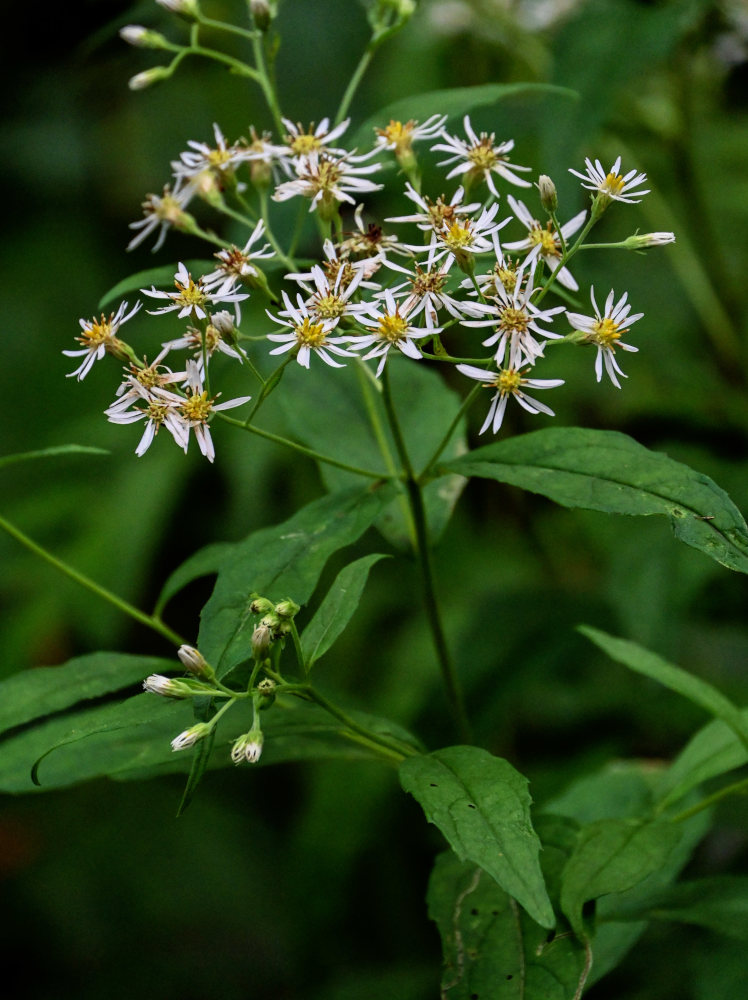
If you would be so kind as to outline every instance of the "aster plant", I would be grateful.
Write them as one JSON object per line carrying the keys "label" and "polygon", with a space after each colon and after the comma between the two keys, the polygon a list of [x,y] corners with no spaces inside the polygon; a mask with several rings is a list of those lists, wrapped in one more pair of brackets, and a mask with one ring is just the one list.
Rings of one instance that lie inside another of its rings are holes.
{"label": "aster plant", "polygon": [[[335,474],[330,490],[269,532],[254,532],[209,564],[219,575],[196,634],[186,642],[160,616],[166,601],[201,572],[199,557],[170,577],[154,614],[142,613],[56,559],[4,520],[2,525],[84,586],[145,624],[174,647],[174,661],[145,677],[143,693],[123,703],[123,721],[110,723],[114,740],[126,726],[140,726],[139,758],[129,766],[188,771],[187,804],[209,764],[254,767],[288,759],[354,753],[390,766],[447,842],[432,872],[428,904],[444,943],[443,997],[498,999],[514,976],[527,1000],[578,1000],[595,979],[601,927],[625,909],[624,893],[650,879],[652,899],[670,888],[703,830],[699,770],[674,786],[665,765],[651,808],[599,822],[532,809],[527,780],[514,765],[474,742],[470,709],[443,617],[443,581],[438,581],[431,552],[466,480],[481,478],[522,487],[566,506],[629,515],[662,514],[682,540],[734,570],[748,573],[748,529],[728,497],[706,477],[614,431],[556,425],[544,391],[562,402],[564,383],[608,380],[599,391],[621,392],[621,352],[636,352],[657,334],[622,289],[638,259],[609,250],[659,250],[675,240],[673,233],[638,234],[628,213],[648,192],[646,175],[618,155],[607,173],[599,159],[531,167],[512,137],[478,127],[468,87],[444,114],[431,94],[414,98],[412,116],[402,122],[386,112],[363,128],[355,113],[355,94],[376,49],[409,22],[414,0],[375,0],[367,5],[372,37],[335,114],[302,125],[297,109],[282,109],[270,65],[276,51],[276,0],[250,0],[248,21],[238,26],[210,18],[197,0],[158,0],[190,34],[183,42],[135,25],[122,30],[124,41],[171,59],[130,79],[133,91],[170,80],[188,57],[213,59],[254,84],[266,100],[273,129],[254,124],[242,136],[226,137],[217,113],[212,135],[187,139],[161,195],[148,195],[128,248],[149,242],[157,253],[176,230],[208,248],[203,274],[183,263],[131,288],[106,319],[81,319],[74,378],[112,379],[115,398],[103,414],[132,437],[136,460],[150,463],[173,444],[219,464],[225,434],[260,437]],[[422,588],[418,605],[430,632],[451,729],[443,745],[427,747],[395,719],[373,717],[322,693],[312,672],[351,619],[377,561],[391,554],[416,564]],[[725,745],[743,756],[748,742],[746,719],[724,696],[633,643],[587,628],[584,634],[614,659],[687,696],[723,721]],[[386,551],[367,553],[344,567],[320,601],[314,592],[329,556],[357,541],[372,524],[381,527]],[[293,388],[304,378],[323,379],[335,409],[335,427],[324,432]],[[75,731],[27,762],[36,782],[45,786],[47,757],[101,728],[95,706]],[[253,55],[247,62],[201,44],[206,29],[238,35]],[[582,264],[593,250],[610,262],[602,310]],[[290,436],[262,427],[262,411],[270,398],[286,399]],[[289,243],[279,238],[278,205],[297,202],[297,223]],[[368,420],[373,445],[353,458],[343,439]],[[604,217],[627,234],[616,242],[592,244],[589,233]],[[247,391],[226,400],[219,387],[232,365]],[[563,206],[552,178],[568,172],[580,182]],[[143,737],[157,699],[165,703],[157,731]],[[504,918],[514,927],[511,944],[496,929]],[[595,907],[604,896],[609,916],[597,920]],[[570,356],[561,379],[556,366],[562,350]],[[182,324],[177,337],[167,331],[166,316]]]}

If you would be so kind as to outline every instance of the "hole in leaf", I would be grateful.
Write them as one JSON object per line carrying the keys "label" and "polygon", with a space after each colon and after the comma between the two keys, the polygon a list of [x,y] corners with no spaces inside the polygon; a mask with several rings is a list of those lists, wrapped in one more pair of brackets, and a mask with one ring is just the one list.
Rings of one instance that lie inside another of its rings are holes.
{"label": "hole in leaf", "polygon": [[493,916],[497,916],[499,915],[499,911],[495,909],[491,911],[491,912]]}
{"label": "hole in leaf", "polygon": [[468,808],[472,809],[476,809],[477,808],[475,804],[469,803],[468,804]]}
{"label": "hole in leaf", "polygon": [[513,979],[513,974],[507,974],[505,978],[506,978],[507,981],[509,981]]}
{"label": "hole in leaf", "polygon": [[437,783],[432,783],[434,782],[430,783],[430,787],[438,787]]}
{"label": "hole in leaf", "polygon": [[477,908],[472,908],[470,912],[471,912],[471,915],[478,915],[479,912]]}

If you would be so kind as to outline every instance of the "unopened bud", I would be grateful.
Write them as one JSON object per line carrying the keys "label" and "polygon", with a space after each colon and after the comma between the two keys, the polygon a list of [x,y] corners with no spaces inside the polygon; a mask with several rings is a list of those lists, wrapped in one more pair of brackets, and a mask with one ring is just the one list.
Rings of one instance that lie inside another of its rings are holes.
{"label": "unopened bud", "polygon": [[286,619],[293,619],[300,609],[300,606],[290,599],[287,599],[275,605],[274,612],[280,617]]}
{"label": "unopened bud", "polygon": [[250,13],[252,17],[255,27],[260,31],[265,32],[269,29],[274,12],[272,11],[268,0],[249,0]]}
{"label": "unopened bud", "polygon": [[130,78],[127,85],[130,89],[135,91],[144,89],[171,76],[171,71],[168,67],[160,66],[155,66]]}
{"label": "unopened bud", "polygon": [[210,724],[202,723],[198,723],[181,733],[171,741],[172,750],[177,751],[189,748],[209,734],[212,728]]}
{"label": "unopened bud", "polygon": [[543,208],[550,214],[555,214],[558,208],[558,200],[557,191],[554,183],[550,177],[546,175],[539,175],[537,186]]}
{"label": "unopened bud", "polygon": [[196,21],[200,15],[200,10],[197,0],[155,0],[158,4],[168,11],[190,21]]}
{"label": "unopened bud", "polygon": [[232,761],[237,764],[243,761],[250,763],[257,763],[261,756],[264,740],[262,731],[258,728],[253,728],[250,732],[239,737],[235,742],[232,749],[231,754]]}
{"label": "unopened bud", "polygon": [[122,39],[129,44],[135,47],[151,49],[164,49],[169,47],[169,43],[165,36],[160,33],[151,30],[139,25],[128,25],[119,30],[119,34]]}
{"label": "unopened bud", "polygon": [[232,344],[236,342],[236,329],[233,315],[226,310],[222,310],[211,316],[211,323],[222,339]]}
{"label": "unopened bud", "polygon": [[146,691],[168,697],[179,697],[175,681],[162,675],[153,674],[147,677],[143,682],[143,687]]}
{"label": "unopened bud", "polygon": [[273,629],[266,624],[260,623],[253,631],[251,642],[252,654],[256,660],[261,660],[265,659],[274,641]]}
{"label": "unopened bud", "polygon": [[253,614],[265,615],[274,610],[274,603],[263,597],[257,596],[254,597],[249,606],[249,610]]}
{"label": "unopened bud", "polygon": [[675,242],[676,238],[674,233],[670,232],[655,232],[646,234],[636,234],[623,241],[626,248],[635,250],[666,245]]}
{"label": "unopened bud", "polygon": [[216,676],[213,668],[209,665],[200,652],[194,647],[184,644],[178,649],[178,657],[187,670],[196,676],[203,679],[212,679]]}

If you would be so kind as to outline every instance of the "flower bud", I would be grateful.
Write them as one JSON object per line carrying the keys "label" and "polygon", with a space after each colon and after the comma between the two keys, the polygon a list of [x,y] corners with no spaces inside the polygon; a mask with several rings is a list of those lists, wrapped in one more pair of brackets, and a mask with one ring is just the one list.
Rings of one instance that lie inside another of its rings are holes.
{"label": "flower bud", "polygon": [[264,740],[262,731],[258,728],[253,728],[250,732],[239,737],[234,744],[231,753],[231,759],[236,764],[245,761],[249,763],[257,763],[261,756]]}
{"label": "flower bud", "polygon": [[674,233],[670,232],[655,232],[646,234],[634,234],[623,241],[625,248],[635,250],[666,245],[675,242],[676,238]]}
{"label": "flower bud", "polygon": [[236,328],[233,315],[226,310],[222,310],[212,315],[211,322],[213,326],[223,340],[232,345],[236,342]]}
{"label": "flower bud", "polygon": [[268,625],[261,622],[253,631],[251,642],[252,654],[256,660],[262,660],[266,658],[273,643],[274,639],[273,630]]}
{"label": "flower bud", "polygon": [[128,84],[128,88],[135,91],[145,89],[153,84],[158,82],[171,76],[171,71],[168,67],[160,66],[155,66],[130,78]]}
{"label": "flower bud", "polygon": [[143,687],[146,691],[168,697],[179,697],[175,681],[162,675],[153,674],[147,677],[143,682]]}
{"label": "flower bud", "polygon": [[169,47],[169,43],[165,36],[160,33],[151,30],[139,25],[128,25],[119,30],[119,34],[122,39],[129,44],[135,47],[151,49],[164,49]]}
{"label": "flower bud", "polygon": [[205,723],[198,723],[181,733],[171,741],[172,750],[177,751],[189,748],[209,734],[212,729],[212,725]]}
{"label": "flower bud", "polygon": [[213,668],[209,665],[200,652],[194,647],[184,644],[178,649],[178,657],[186,669],[197,677],[204,679],[212,679],[216,676]]}
{"label": "flower bud", "polygon": [[196,21],[200,15],[200,10],[197,0],[155,0],[158,4],[168,11],[190,21]]}
{"label": "flower bud", "polygon": [[555,214],[558,208],[558,200],[557,191],[554,183],[550,177],[546,175],[539,175],[537,186],[543,208],[550,214]]}
{"label": "flower bud", "polygon": [[280,618],[289,619],[293,619],[300,609],[300,606],[290,599],[287,599],[275,605],[274,611]]}
{"label": "flower bud", "polygon": [[263,32],[267,32],[270,26],[272,19],[275,15],[275,10],[271,9],[271,5],[268,0],[249,0],[250,13],[256,28]]}
{"label": "flower bud", "polygon": [[249,606],[249,610],[253,614],[265,615],[274,610],[274,603],[263,597],[255,596]]}

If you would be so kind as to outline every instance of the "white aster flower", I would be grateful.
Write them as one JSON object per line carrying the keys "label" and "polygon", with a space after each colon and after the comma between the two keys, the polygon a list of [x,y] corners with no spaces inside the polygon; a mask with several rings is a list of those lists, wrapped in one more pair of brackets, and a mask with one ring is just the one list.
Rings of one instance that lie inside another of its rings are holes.
{"label": "white aster flower", "polygon": [[[386,260],[386,255],[391,252],[401,256],[411,256],[411,251],[394,235],[386,234],[378,224],[370,223],[365,229],[363,221],[363,204],[359,204],[354,213],[354,218],[356,230],[348,234],[346,239],[340,243],[340,251],[343,257],[354,255],[361,258],[368,258],[372,263],[371,274]],[[372,267],[375,260],[377,267]]]}
{"label": "white aster flower", "polygon": [[[493,248],[492,236],[511,221],[510,217],[498,223],[494,221],[499,205],[495,203],[487,209],[483,209],[479,217],[475,220],[460,216],[445,222],[440,230],[435,230],[431,238],[432,246],[436,246],[435,261],[445,256],[450,264],[455,258],[459,267],[469,275],[474,270],[473,255],[490,252]],[[419,248],[411,247],[414,251]]]}
{"label": "white aster flower", "polygon": [[253,763],[257,763],[261,756],[263,745],[263,733],[259,730],[254,730],[236,739],[232,748],[231,755],[232,760],[236,765],[242,762]]}
{"label": "white aster flower", "polygon": [[[501,365],[506,355],[516,360],[515,364],[528,363],[533,364],[537,357],[543,356],[543,345],[536,340],[534,334],[544,339],[558,339],[560,335],[540,325],[550,323],[554,315],[565,310],[563,306],[541,310],[530,301],[533,293],[534,269],[531,264],[529,274],[520,268],[516,273],[516,279],[510,292],[500,281],[496,281],[496,292],[491,301],[491,311],[486,318],[464,321],[464,326],[475,327],[494,326],[494,332],[482,344],[487,347],[496,345],[495,357],[497,364]],[[525,359],[520,363],[520,356]]]}
{"label": "white aster flower", "polygon": [[599,194],[605,198],[627,203],[638,203],[649,190],[637,190],[647,179],[645,173],[638,173],[634,168],[623,176],[619,173],[622,159],[619,155],[607,174],[598,159],[593,163],[589,158],[585,158],[586,170],[583,174],[569,167],[569,171],[583,181],[583,187]]}
{"label": "white aster flower", "polygon": [[369,332],[362,336],[350,337],[354,349],[364,351],[373,348],[363,355],[363,361],[376,357],[381,359],[376,372],[377,378],[381,375],[390,350],[393,346],[407,356],[415,360],[421,360],[421,353],[415,341],[442,332],[440,327],[414,327],[406,310],[398,305],[391,290],[384,290],[384,309],[373,308],[369,317],[360,321]]}
{"label": "white aster flower", "polygon": [[202,278],[195,282],[184,264],[180,262],[174,277],[175,292],[167,292],[154,289],[141,289],[142,293],[151,297],[169,300],[171,304],[147,312],[153,315],[163,314],[178,310],[178,318],[193,317],[201,321],[208,317],[208,307],[221,303],[234,303],[236,322],[240,323],[240,312],[238,303],[248,297],[247,293],[238,292],[233,277],[228,277],[218,286],[207,288]]}
{"label": "white aster flower", "polygon": [[111,314],[107,320],[103,313],[98,321],[94,318],[90,320],[80,319],[81,335],[75,338],[83,347],[75,350],[62,350],[63,354],[70,357],[83,357],[83,361],[76,370],[68,374],[68,378],[75,376],[79,380],[83,379],[96,361],[102,359],[107,352],[122,358],[128,356],[124,345],[116,336],[120,327],[137,313],[142,304],[138,302],[129,312],[127,302],[123,301],[115,312]]}
{"label": "white aster flower", "polygon": [[498,432],[502,424],[508,400],[511,396],[527,411],[534,414],[543,413],[554,417],[554,412],[545,404],[528,395],[524,390],[526,386],[535,389],[546,389],[563,385],[563,379],[539,379],[525,378],[511,357],[509,366],[493,372],[465,364],[457,364],[457,370],[468,377],[483,382],[487,386],[498,390],[492,398],[488,413],[479,433],[483,433],[491,426],[494,433]]}
{"label": "white aster flower", "polygon": [[171,746],[173,751],[179,751],[191,747],[210,733],[212,729],[212,725],[205,723],[198,723],[181,733],[171,741]]}
{"label": "white aster flower", "polygon": [[[562,251],[562,243],[558,233],[550,220],[544,227],[534,218],[524,203],[509,195],[507,199],[514,214],[528,231],[527,237],[522,240],[503,244],[506,250],[526,251],[530,260],[540,257],[552,273],[560,262]],[[561,234],[565,242],[580,229],[584,222],[587,213],[583,210],[561,227]],[[572,291],[577,291],[579,285],[564,265],[555,275],[560,284]]]}
{"label": "white aster flower", "polygon": [[597,305],[594,294],[594,288],[591,288],[591,300],[594,311],[594,317],[567,311],[567,319],[573,327],[586,335],[585,341],[597,345],[595,368],[597,382],[601,381],[604,363],[606,371],[611,381],[617,388],[621,388],[617,375],[625,376],[615,359],[615,351],[617,347],[629,352],[637,352],[638,348],[622,342],[621,336],[627,333],[631,325],[643,317],[643,313],[629,316],[631,306],[627,304],[627,292],[614,305],[615,293],[611,290],[606,300],[602,315]]}
{"label": "white aster flower", "polygon": [[154,232],[158,229],[158,238],[151,252],[157,252],[164,243],[168,230],[173,227],[179,229],[187,228],[194,220],[184,210],[194,193],[190,188],[177,186],[173,191],[166,185],[161,196],[149,193],[142,205],[145,218],[129,224],[129,228],[139,231],[127,245],[127,251],[134,249]]}
{"label": "white aster flower", "polygon": [[234,330],[233,319],[230,313],[224,311],[212,317],[204,331],[190,326],[183,336],[164,343],[163,348],[167,350],[188,350],[192,352],[193,359],[197,364],[200,375],[204,378],[204,359],[210,360],[216,351],[236,360],[241,360],[241,354],[224,339],[222,327],[227,325]]}
{"label": "white aster flower", "polygon": [[419,213],[395,217],[389,217],[384,221],[393,222],[412,222],[425,231],[441,231],[446,224],[450,224],[458,218],[466,217],[471,213],[478,210],[481,206],[479,202],[463,204],[465,193],[463,186],[458,187],[450,201],[446,202],[442,196],[433,201],[417,192],[410,183],[406,182],[405,195],[421,209]]}
{"label": "white aster flower", "polygon": [[136,457],[142,457],[151,445],[160,428],[165,427],[179,447],[185,449],[189,435],[189,429],[181,413],[180,404],[182,397],[170,394],[171,398],[164,398],[163,393],[157,393],[169,382],[185,380],[186,373],[158,372],[155,364],[147,369],[141,369],[137,374],[153,371],[159,381],[141,381],[132,373],[117,391],[118,399],[107,408],[105,414],[110,422],[122,425],[134,423],[141,420],[145,420],[145,428],[135,451]]}
{"label": "white aster flower", "polygon": [[381,168],[381,164],[371,164],[367,166],[352,165],[350,154],[338,157],[326,152],[319,153],[315,151],[298,159],[295,164],[297,179],[279,184],[272,197],[278,202],[300,195],[311,199],[310,211],[319,208],[323,217],[330,218],[336,211],[341,202],[356,204],[355,198],[350,195],[382,189],[383,185],[374,183],[363,176],[375,172]]}
{"label": "white aster flower", "polygon": [[514,148],[514,140],[509,140],[496,144],[495,134],[482,132],[478,136],[473,130],[470,121],[470,116],[466,115],[463,122],[469,142],[449,134],[445,131],[441,132],[445,143],[438,143],[431,147],[433,151],[443,151],[451,154],[446,160],[440,161],[439,166],[443,166],[456,163],[446,177],[464,176],[467,183],[483,178],[492,194],[498,199],[499,194],[495,186],[493,174],[495,174],[518,186],[531,187],[531,183],[517,175],[517,171],[524,172],[532,168],[510,164],[507,154]]}
{"label": "white aster flower", "polygon": [[337,325],[338,319],[319,319],[312,313],[300,294],[297,297],[297,306],[293,305],[287,293],[283,290],[282,295],[285,307],[280,316],[275,316],[267,310],[267,314],[277,325],[288,327],[288,333],[268,334],[268,340],[279,342],[281,346],[270,351],[270,355],[281,354],[298,348],[297,362],[308,370],[312,351],[316,353],[325,363],[333,367],[345,367],[332,359],[331,354],[347,357],[353,356],[351,352],[341,347],[349,338],[328,336]]}
{"label": "white aster flower", "polygon": [[143,682],[143,687],[146,691],[168,697],[177,695],[178,689],[173,680],[162,675],[153,674],[147,677]]}
{"label": "white aster flower", "polygon": [[[296,281],[308,295],[305,306],[313,320],[329,321],[336,325],[343,316],[359,316],[369,311],[371,307],[368,303],[352,303],[351,298],[362,283],[367,272],[366,262],[352,263],[352,277],[347,273],[345,268],[338,267],[334,276],[326,272],[318,265],[314,265],[308,274],[287,274],[286,279]],[[331,241],[325,241],[325,253],[329,261],[334,256],[334,250]],[[290,312],[281,310],[280,315],[289,318]]]}
{"label": "white aster flower", "polygon": [[235,246],[218,251],[214,255],[219,263],[215,270],[202,278],[203,286],[208,289],[220,284],[229,279],[251,283],[258,280],[262,283],[263,273],[255,266],[254,261],[269,259],[275,256],[275,252],[267,241],[261,248],[253,249],[254,245],[263,239],[265,231],[265,223],[261,218],[258,222],[245,246],[241,249]]}
{"label": "white aster flower", "polygon": [[383,129],[375,128],[376,137],[375,142],[376,148],[394,151],[399,160],[410,153],[413,142],[435,138],[439,136],[447,119],[447,115],[434,114],[421,123],[411,119],[405,123],[391,119],[388,125]]}
{"label": "white aster flower", "polygon": [[239,143],[228,145],[219,125],[215,122],[213,126],[215,141],[215,147],[188,139],[189,150],[180,154],[180,158],[171,164],[174,175],[179,183],[183,183],[199,193],[206,192],[213,189],[217,182],[222,188],[224,180],[233,174],[237,166],[251,157],[247,146]]}
{"label": "white aster flower", "polygon": [[326,116],[315,126],[313,122],[306,131],[300,123],[295,124],[286,118],[280,119],[287,130],[283,151],[286,156],[294,160],[308,156],[313,153],[319,154],[325,152],[338,156],[346,155],[346,149],[330,145],[346,131],[350,123],[349,117],[330,130],[330,119]]}

